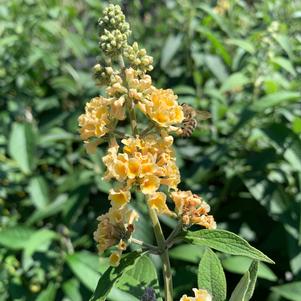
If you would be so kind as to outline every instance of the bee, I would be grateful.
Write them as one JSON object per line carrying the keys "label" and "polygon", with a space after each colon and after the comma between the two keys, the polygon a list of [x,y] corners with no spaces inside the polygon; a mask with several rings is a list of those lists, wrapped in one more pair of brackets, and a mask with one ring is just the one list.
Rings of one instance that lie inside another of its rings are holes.
{"label": "bee", "polygon": [[206,111],[200,111],[195,109],[187,104],[183,103],[185,104],[181,104],[183,111],[184,115],[184,119],[181,126],[182,130],[182,132],[179,136],[186,138],[186,137],[190,137],[195,129],[196,129],[198,125],[198,121],[206,120],[211,117],[210,113]]}

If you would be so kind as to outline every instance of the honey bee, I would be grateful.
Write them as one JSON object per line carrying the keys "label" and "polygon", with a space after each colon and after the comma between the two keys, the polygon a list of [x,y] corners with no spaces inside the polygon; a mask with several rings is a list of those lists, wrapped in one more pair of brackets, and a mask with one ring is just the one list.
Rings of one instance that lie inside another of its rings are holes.
{"label": "honey bee", "polygon": [[182,130],[182,132],[179,136],[186,138],[186,137],[190,137],[195,129],[196,129],[198,125],[198,121],[201,121],[206,120],[211,117],[210,113],[206,111],[200,111],[195,109],[187,104],[183,103],[185,104],[181,104],[183,111],[184,115],[184,119],[181,126]]}

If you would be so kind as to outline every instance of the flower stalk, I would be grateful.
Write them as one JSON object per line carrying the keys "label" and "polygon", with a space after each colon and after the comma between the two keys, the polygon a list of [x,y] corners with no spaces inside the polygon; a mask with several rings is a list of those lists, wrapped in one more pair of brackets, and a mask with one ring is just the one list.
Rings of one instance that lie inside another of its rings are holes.
{"label": "flower stalk", "polygon": [[168,252],[168,248],[166,246],[165,240],[161,226],[156,212],[154,209],[149,207],[149,213],[153,227],[156,240],[161,252],[160,256],[162,261],[163,267],[162,265],[164,284],[164,292],[165,300],[168,301],[172,301],[173,299],[173,290],[172,275],[169,256]]}

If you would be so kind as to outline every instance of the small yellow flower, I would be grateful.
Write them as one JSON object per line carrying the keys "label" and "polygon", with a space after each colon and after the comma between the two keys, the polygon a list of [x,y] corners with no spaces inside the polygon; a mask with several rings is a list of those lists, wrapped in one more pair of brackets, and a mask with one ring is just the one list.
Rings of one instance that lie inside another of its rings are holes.
{"label": "small yellow flower", "polygon": [[150,207],[155,209],[161,214],[167,214],[172,215],[172,213],[168,207],[166,203],[166,195],[162,192],[156,192],[148,196],[148,203]]}
{"label": "small yellow flower", "polygon": [[109,264],[113,267],[117,267],[119,265],[121,257],[121,252],[119,251],[115,251],[117,252],[114,252],[110,255],[109,260]]}
{"label": "small yellow flower", "polygon": [[123,120],[126,118],[125,109],[125,98],[126,97],[122,96],[117,99],[113,101],[111,109],[111,113],[112,117],[117,119],[119,120]]}
{"label": "small yellow flower", "polygon": [[[109,211],[105,214],[98,217],[97,219],[99,222],[97,229],[94,233],[94,239],[97,243],[99,253],[103,253],[107,249],[111,247],[116,245],[121,246],[121,240],[123,241],[129,239],[133,231],[133,223],[138,219],[138,215],[136,211],[130,209],[125,206],[120,208],[116,207],[111,207]],[[124,248],[124,243],[123,246],[122,251]]]}
{"label": "small yellow flower", "polygon": [[160,180],[157,176],[153,175],[146,175],[142,180],[140,186],[140,188],[143,194],[151,194],[158,190],[160,186]]}
{"label": "small yellow flower", "polygon": [[102,97],[96,97],[86,104],[85,110],[85,114],[80,115],[78,119],[79,122],[81,139],[86,141],[90,138],[95,137],[99,138],[107,134],[109,130],[108,126],[110,123],[110,116],[109,111],[112,100]]}
{"label": "small yellow flower", "polygon": [[84,144],[86,150],[88,154],[95,154],[97,149],[97,146],[101,143],[98,141],[85,141]]}
{"label": "small yellow flower", "polygon": [[128,203],[131,198],[131,194],[130,191],[119,189],[117,190],[111,189],[109,193],[109,200],[111,200],[111,205],[114,207],[121,207]]}
{"label": "small yellow flower", "polygon": [[133,179],[140,175],[141,168],[141,164],[140,160],[139,160],[135,158],[130,158],[128,162],[128,177],[131,179]]}
{"label": "small yellow flower", "polygon": [[143,100],[141,106],[140,104],[140,109],[159,125],[159,126],[167,128],[173,125],[178,124],[182,122],[184,118],[184,114],[182,108],[177,101],[177,97],[171,89],[164,90],[162,89],[154,89],[150,95],[148,100]]}
{"label": "small yellow flower", "polygon": [[193,290],[195,295],[194,297],[188,297],[187,295],[183,295],[180,300],[181,301],[212,301],[212,297],[211,296],[208,292],[207,290],[202,289],[198,289],[194,288]]}

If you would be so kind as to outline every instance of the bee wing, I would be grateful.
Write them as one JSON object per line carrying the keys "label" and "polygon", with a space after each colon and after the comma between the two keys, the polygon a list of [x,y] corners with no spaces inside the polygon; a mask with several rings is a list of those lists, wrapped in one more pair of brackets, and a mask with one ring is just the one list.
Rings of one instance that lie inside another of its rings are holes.
{"label": "bee wing", "polygon": [[210,118],[211,118],[211,113],[207,111],[198,111],[200,110],[196,111],[196,116],[198,120],[206,120]]}

